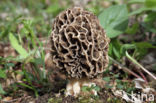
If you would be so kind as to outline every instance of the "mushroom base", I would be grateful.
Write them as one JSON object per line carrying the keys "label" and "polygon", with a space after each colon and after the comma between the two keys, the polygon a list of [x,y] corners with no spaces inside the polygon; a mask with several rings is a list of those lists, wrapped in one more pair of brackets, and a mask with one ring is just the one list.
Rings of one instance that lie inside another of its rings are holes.
{"label": "mushroom base", "polygon": [[84,91],[86,92],[82,91],[82,87],[85,86],[87,86],[89,89],[91,86],[95,86],[97,85],[90,80],[91,79],[84,78],[80,79],[76,79],[72,78],[73,79],[69,79],[69,81],[66,87],[66,91],[65,95],[67,96],[71,95],[75,97],[77,97],[79,95],[90,95],[91,94],[96,96],[97,94],[97,90],[96,92],[93,88],[91,91]]}

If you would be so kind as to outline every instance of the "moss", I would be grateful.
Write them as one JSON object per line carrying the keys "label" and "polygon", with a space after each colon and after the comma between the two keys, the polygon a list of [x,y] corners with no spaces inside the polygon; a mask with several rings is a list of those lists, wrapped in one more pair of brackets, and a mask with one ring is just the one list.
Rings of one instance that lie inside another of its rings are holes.
{"label": "moss", "polygon": [[49,100],[48,98],[48,103],[62,103],[62,98],[50,98]]}

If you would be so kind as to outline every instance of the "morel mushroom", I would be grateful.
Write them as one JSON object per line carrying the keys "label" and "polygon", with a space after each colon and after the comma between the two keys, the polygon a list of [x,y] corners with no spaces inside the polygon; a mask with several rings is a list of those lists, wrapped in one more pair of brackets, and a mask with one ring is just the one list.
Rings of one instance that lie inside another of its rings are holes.
{"label": "morel mushroom", "polygon": [[[106,36],[104,29],[101,27],[97,18],[95,15],[87,11],[86,11],[79,7],[74,7],[60,13],[55,19],[53,23],[52,30],[51,38],[52,50],[51,52],[52,58],[53,63],[64,73],[65,73],[71,82],[67,85],[67,95],[77,95],[80,91],[80,87],[87,83],[91,84],[90,80],[96,77],[100,74],[103,73],[106,68],[108,64],[108,48],[109,40]],[[75,85],[79,85],[77,86],[75,88]]]}

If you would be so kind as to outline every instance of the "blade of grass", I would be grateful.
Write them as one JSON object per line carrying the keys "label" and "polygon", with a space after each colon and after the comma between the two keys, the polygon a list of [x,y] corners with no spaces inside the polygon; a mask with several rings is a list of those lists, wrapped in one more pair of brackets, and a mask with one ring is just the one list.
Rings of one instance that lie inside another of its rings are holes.
{"label": "blade of grass", "polygon": [[136,77],[138,78],[142,78],[141,77],[129,69],[118,62],[111,57],[109,55],[109,59],[113,62],[121,67],[124,71],[129,73],[130,74],[131,74]]}
{"label": "blade of grass", "polygon": [[12,46],[22,57],[26,58],[28,55],[27,51],[22,47],[23,46],[19,44],[18,41],[15,36],[11,33],[9,35],[9,39]]}
{"label": "blade of grass", "polygon": [[148,74],[154,79],[156,80],[156,77],[146,69],[133,58],[129,55],[127,51],[126,50],[126,54],[127,58],[128,58],[134,63],[139,66],[142,70]]}
{"label": "blade of grass", "polygon": [[31,20],[25,20],[27,21],[23,21],[24,25],[25,28],[29,31],[30,35],[28,34],[27,38],[28,37],[30,37],[32,43],[34,48],[38,47],[37,46],[35,42],[36,37],[37,38],[35,34],[34,33],[34,32],[31,27],[33,21]]}

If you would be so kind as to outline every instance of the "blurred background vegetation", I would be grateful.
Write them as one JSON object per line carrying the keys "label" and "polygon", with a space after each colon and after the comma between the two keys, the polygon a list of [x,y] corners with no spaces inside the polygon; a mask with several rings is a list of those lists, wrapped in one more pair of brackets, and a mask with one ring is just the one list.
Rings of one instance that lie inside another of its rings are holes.
{"label": "blurred background vegetation", "polygon": [[[0,86],[0,90],[1,98],[15,93],[19,88],[24,87],[30,90],[34,91],[35,95],[38,96],[45,93],[51,91],[44,89],[53,85],[48,82],[48,75],[50,75],[46,73],[47,64],[45,63],[45,59],[48,49],[48,43],[51,30],[52,23],[54,18],[62,11],[77,4],[83,5],[85,9],[95,14],[99,19],[101,25],[105,30],[107,35],[111,40],[109,49],[110,63],[110,67],[113,63],[113,61],[117,62],[127,67],[129,67],[125,57],[131,56],[133,58],[132,62],[137,61],[145,67],[149,68],[148,70],[155,74],[156,72],[156,8],[156,0],[0,0],[0,79],[1,83]],[[15,79],[18,74],[22,75],[22,80],[14,82],[9,82],[9,87],[3,84],[3,82],[11,78]],[[118,88],[122,89],[127,88],[128,85],[126,83],[126,87],[123,83],[119,83]],[[31,68],[35,71],[32,73],[28,72],[26,68]],[[105,81],[109,82],[111,78],[109,76],[104,78]],[[125,72],[122,77],[129,78]],[[149,83],[152,79],[147,78],[147,80]],[[11,77],[13,72],[15,78]],[[135,72],[138,70],[131,70]],[[31,64],[28,67],[27,64]],[[114,75],[118,77],[118,75],[112,74]],[[11,90],[7,88],[13,89]],[[43,89],[40,88],[43,87]]]}

